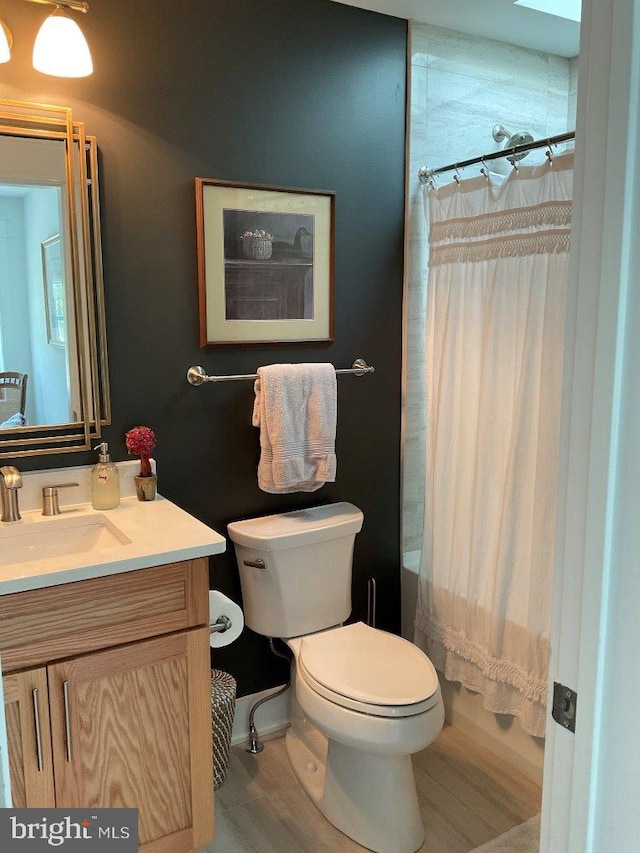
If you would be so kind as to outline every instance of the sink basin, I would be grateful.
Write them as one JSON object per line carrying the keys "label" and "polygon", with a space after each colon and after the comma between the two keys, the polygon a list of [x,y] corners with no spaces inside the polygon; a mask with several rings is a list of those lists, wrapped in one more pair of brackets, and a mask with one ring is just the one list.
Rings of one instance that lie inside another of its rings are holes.
{"label": "sink basin", "polygon": [[19,522],[0,531],[0,566],[29,562],[76,554],[101,551],[123,545],[131,544],[131,540],[101,513],[92,515],[53,519],[25,524]]}

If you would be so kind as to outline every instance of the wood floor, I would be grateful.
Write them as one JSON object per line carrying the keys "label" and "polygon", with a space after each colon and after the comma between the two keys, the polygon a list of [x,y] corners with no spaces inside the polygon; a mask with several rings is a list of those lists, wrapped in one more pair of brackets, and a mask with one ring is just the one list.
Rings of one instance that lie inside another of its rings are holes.
{"label": "wood floor", "polygon": [[[446,727],[438,738],[429,748],[413,757],[421,810],[426,829],[426,839],[420,853],[465,853],[493,839],[540,812],[541,789],[501,760],[453,727]],[[266,741],[264,751],[256,756],[246,753],[242,745],[232,749],[226,779],[216,793],[216,841],[202,850],[208,853],[362,853],[364,849],[349,839],[328,823],[302,790],[289,766],[283,736]]]}

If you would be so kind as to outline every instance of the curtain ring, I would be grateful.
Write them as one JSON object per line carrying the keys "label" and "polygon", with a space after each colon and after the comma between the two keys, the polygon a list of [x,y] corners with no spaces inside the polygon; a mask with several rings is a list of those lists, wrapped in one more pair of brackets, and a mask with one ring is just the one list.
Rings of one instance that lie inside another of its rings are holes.
{"label": "curtain ring", "polygon": [[552,166],[554,161],[554,157],[552,149],[552,145],[550,140],[548,140],[547,149],[545,153],[548,160],[549,165]]}
{"label": "curtain ring", "polygon": [[480,173],[488,180],[490,180],[489,173],[489,169],[485,161],[484,157],[482,157],[481,161],[482,167],[481,165]]}
{"label": "curtain ring", "polygon": [[454,168],[454,179],[459,186],[460,184],[461,177],[459,171],[457,163]]}
{"label": "curtain ring", "polygon": [[519,168],[515,159],[514,157],[512,164],[513,168],[513,170],[517,173],[519,172]]}

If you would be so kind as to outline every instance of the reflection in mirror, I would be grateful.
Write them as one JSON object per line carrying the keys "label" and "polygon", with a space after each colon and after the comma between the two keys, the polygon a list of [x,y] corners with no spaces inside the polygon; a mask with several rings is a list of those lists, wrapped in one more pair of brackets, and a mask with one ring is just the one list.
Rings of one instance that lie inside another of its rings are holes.
{"label": "reflection in mirror", "polygon": [[0,116],[9,123],[0,125],[0,457],[87,449],[109,416],[97,185],[97,164],[95,139],[85,137],[83,125],[72,120],[68,109],[0,101]]}
{"label": "reflection in mirror", "polygon": [[[69,288],[68,237],[62,213],[65,168],[63,143],[49,140],[27,140],[0,136],[0,373],[10,371],[29,376],[23,418],[26,425],[67,423],[77,421],[79,411],[77,365],[69,360],[67,321],[73,322],[73,289]],[[8,426],[5,418],[0,424],[0,428]]]}

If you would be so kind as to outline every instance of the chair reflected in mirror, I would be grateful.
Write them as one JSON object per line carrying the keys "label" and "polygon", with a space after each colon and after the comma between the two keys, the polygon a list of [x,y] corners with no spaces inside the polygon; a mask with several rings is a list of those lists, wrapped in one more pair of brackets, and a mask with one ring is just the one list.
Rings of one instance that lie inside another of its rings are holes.
{"label": "chair reflected in mirror", "polygon": [[28,374],[8,371],[0,373],[0,429],[20,427],[26,423],[25,414],[26,395]]}

